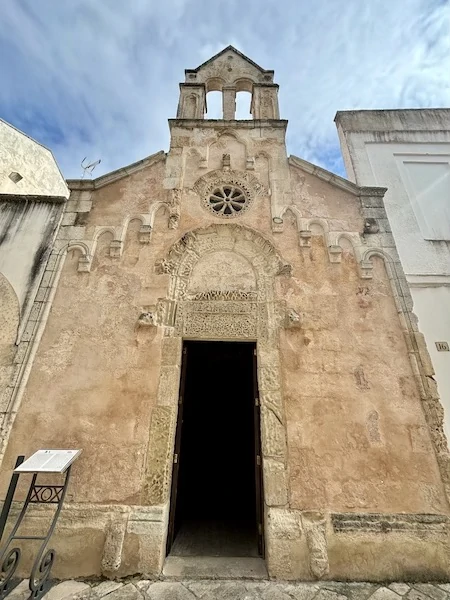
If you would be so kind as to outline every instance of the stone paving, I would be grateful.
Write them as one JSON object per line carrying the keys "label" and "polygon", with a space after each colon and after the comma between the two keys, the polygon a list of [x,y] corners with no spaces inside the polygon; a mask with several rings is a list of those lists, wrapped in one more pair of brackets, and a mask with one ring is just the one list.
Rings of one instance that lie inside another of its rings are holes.
{"label": "stone paving", "polygon": [[[105,581],[101,582],[64,581],[51,588],[43,599],[48,600],[130,600],[401,600],[450,600],[450,583],[392,583],[384,585],[373,583],[351,583],[333,582],[295,583],[264,581],[250,581],[242,580],[186,580],[182,581],[154,580]],[[26,600],[29,594],[27,581],[23,581],[8,597],[8,600]]]}

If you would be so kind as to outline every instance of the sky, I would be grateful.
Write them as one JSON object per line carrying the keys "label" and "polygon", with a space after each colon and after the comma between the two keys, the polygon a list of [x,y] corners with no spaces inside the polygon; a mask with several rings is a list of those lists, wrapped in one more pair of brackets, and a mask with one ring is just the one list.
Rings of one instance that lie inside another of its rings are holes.
{"label": "sky", "polygon": [[[179,92],[178,83],[184,80],[184,68],[195,68],[230,43],[265,69],[275,70],[275,82],[279,84],[280,117],[288,119],[287,151],[344,176],[344,172],[334,120],[337,110],[436,107],[450,107],[450,0],[127,0],[2,0],[0,23],[0,116],[52,150],[65,178],[79,178],[82,174],[81,162],[102,159],[93,176],[98,176],[169,148],[168,118],[175,118]],[[217,100],[208,96],[210,117],[217,117]],[[239,105],[239,116],[246,110]]]}

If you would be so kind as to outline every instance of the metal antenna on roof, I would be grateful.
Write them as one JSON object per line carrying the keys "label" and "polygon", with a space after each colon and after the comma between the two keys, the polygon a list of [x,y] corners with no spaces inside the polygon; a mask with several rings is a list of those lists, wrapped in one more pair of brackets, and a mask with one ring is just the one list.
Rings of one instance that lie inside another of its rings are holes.
{"label": "metal antenna on roof", "polygon": [[101,159],[98,159],[98,160],[86,165],[83,163],[86,161],[87,157],[86,157],[81,161],[81,166],[83,170],[83,174],[81,178],[82,180],[87,172],[92,178],[92,173],[97,165],[101,163]]}

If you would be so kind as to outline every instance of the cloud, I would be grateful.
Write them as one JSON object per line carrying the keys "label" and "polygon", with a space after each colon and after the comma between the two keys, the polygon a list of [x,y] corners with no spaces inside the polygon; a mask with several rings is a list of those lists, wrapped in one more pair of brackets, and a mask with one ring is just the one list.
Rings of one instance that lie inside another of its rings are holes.
{"label": "cloud", "polygon": [[[369,3],[358,0],[258,0],[215,2],[208,0],[135,0],[127,4],[121,0],[56,2],[52,0],[3,0],[0,36],[0,116],[52,149],[66,178],[81,176],[81,159],[103,159],[96,175],[128,164],[169,146],[167,119],[175,116],[178,99],[178,82],[183,81],[185,68],[194,68],[230,43],[265,68],[275,70],[275,79],[280,85],[281,117],[289,119],[287,151],[342,174],[342,163],[333,118],[337,110],[364,108],[437,107],[450,105],[450,2],[441,0],[381,0]],[[217,100],[210,99],[210,111],[217,110]]]}

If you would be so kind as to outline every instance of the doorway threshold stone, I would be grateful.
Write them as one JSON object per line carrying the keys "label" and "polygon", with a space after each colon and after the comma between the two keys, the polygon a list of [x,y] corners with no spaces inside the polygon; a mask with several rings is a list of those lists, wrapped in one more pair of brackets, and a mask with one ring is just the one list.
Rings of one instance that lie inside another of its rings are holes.
{"label": "doorway threshold stone", "polygon": [[268,574],[264,560],[260,558],[250,557],[221,557],[199,556],[167,556],[163,570],[163,575],[170,578],[205,579],[268,579]]}

